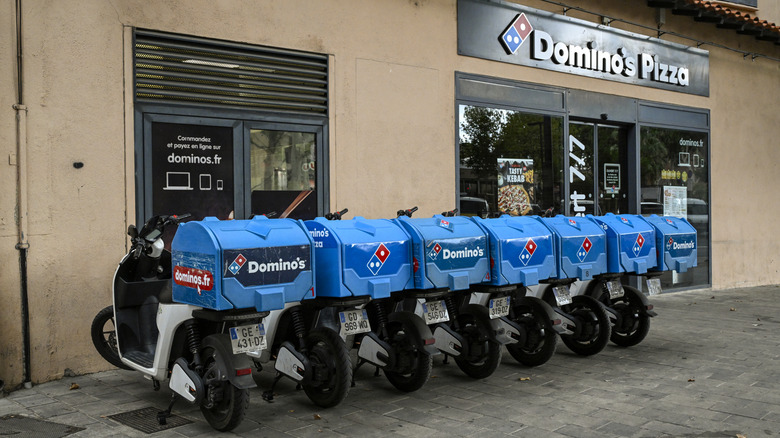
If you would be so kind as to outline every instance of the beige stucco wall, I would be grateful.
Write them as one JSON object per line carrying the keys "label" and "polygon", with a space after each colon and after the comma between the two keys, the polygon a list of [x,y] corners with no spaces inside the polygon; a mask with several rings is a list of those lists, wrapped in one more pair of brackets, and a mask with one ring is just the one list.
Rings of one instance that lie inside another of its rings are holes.
{"label": "beige stucco wall", "polygon": [[[456,189],[454,71],[459,71],[711,109],[713,283],[716,288],[780,282],[776,249],[747,223],[772,223],[780,209],[767,201],[767,188],[777,184],[773,166],[780,158],[774,139],[780,137],[776,115],[780,62],[745,60],[738,54],[710,47],[710,97],[700,97],[457,56],[456,0],[365,0],[183,1],[24,0],[24,88],[28,112],[30,243],[29,263],[33,382],[59,378],[67,367],[80,374],[109,367],[94,351],[89,338],[89,323],[98,310],[111,303],[110,284],[114,268],[125,249],[124,229],[134,216],[132,110],[129,28],[138,27],[331,54],[331,207],[368,217],[389,217],[399,208],[418,205],[422,216],[454,208]],[[19,289],[14,212],[16,168],[6,163],[15,146],[14,1],[0,0],[0,165],[6,169],[0,176],[0,300],[0,376],[10,388],[20,382]],[[667,27],[725,44],[780,54],[774,45],[669,14]],[[643,6],[623,11],[624,1],[572,2],[653,26],[654,11]],[[533,0],[526,5],[559,12],[559,8]],[[85,164],[80,170],[72,167],[76,160]]]}

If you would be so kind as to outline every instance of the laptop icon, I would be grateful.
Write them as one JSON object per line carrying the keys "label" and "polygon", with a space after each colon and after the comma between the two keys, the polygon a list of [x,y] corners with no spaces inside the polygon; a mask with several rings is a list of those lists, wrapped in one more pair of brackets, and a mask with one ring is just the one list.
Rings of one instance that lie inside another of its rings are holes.
{"label": "laptop icon", "polygon": [[166,187],[163,188],[163,190],[193,190],[190,184],[190,172],[166,172]]}

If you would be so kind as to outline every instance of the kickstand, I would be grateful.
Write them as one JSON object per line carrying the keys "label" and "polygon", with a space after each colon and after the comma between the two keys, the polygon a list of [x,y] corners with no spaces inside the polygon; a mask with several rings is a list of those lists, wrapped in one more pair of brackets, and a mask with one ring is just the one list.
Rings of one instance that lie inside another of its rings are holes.
{"label": "kickstand", "polygon": [[380,367],[378,366],[376,366],[375,373],[374,372],[374,377],[379,377],[380,375]]}
{"label": "kickstand", "polygon": [[444,354],[443,364],[449,364],[448,358],[449,360],[449,355],[445,353]]}
{"label": "kickstand", "polygon": [[157,416],[157,420],[159,425],[167,425],[167,418],[171,416],[171,412],[175,402],[176,402],[176,397],[175,392],[172,396],[171,401],[168,407],[165,411],[158,411]]}
{"label": "kickstand", "polygon": [[276,385],[283,376],[282,372],[277,372],[277,374],[269,390],[263,392],[262,395],[263,400],[270,403],[273,402],[274,396],[274,390]]}

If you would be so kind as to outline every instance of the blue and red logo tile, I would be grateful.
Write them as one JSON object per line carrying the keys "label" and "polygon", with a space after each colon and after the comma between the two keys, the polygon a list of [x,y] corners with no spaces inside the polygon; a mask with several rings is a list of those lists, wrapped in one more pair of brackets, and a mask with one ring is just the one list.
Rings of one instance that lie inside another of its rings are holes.
{"label": "blue and red logo tile", "polygon": [[236,275],[247,261],[245,257],[241,254],[239,254],[233,262],[229,265],[228,270],[234,275]]}
{"label": "blue and red logo tile", "polygon": [[383,244],[381,243],[367,264],[368,268],[372,273],[373,275],[377,275],[377,274],[389,256],[390,252],[388,248]]}
{"label": "blue and red logo tile", "polygon": [[522,44],[529,36],[533,30],[533,28],[524,13],[521,13],[516,16],[505,31],[501,34],[500,39],[503,46],[509,55],[515,54]]}

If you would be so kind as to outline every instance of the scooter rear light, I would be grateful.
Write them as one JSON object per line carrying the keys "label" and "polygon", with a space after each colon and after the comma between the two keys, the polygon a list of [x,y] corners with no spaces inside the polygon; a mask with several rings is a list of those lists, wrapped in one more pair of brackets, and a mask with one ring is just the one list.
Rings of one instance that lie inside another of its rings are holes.
{"label": "scooter rear light", "polygon": [[252,371],[251,372],[251,368],[243,368],[245,369],[240,369],[236,370],[236,376],[241,376],[250,375]]}
{"label": "scooter rear light", "polygon": [[424,345],[433,345],[435,342],[435,338],[428,338],[424,339]]}
{"label": "scooter rear light", "polygon": [[646,310],[653,310],[654,306],[652,304],[648,304],[646,307]]}
{"label": "scooter rear light", "polygon": [[554,326],[562,324],[562,321],[559,319],[554,319],[556,320],[551,320],[552,325]]}

